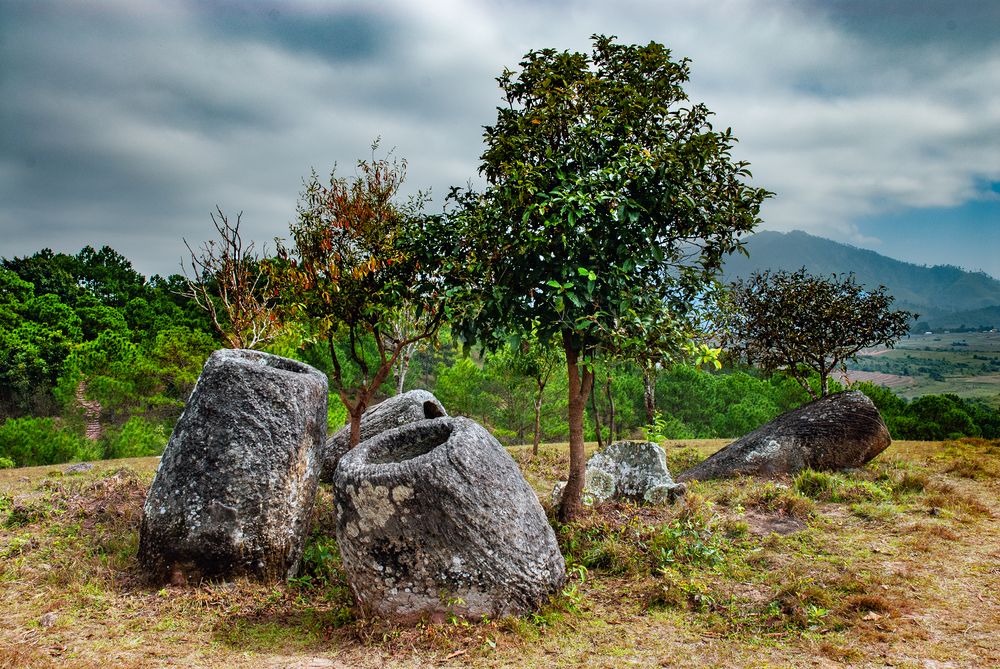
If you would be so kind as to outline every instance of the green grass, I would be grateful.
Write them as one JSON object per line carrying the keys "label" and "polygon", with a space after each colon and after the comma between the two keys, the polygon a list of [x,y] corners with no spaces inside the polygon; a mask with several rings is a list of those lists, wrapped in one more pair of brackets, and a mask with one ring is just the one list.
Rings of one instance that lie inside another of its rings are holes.
{"label": "green grass", "polygon": [[[0,472],[0,612],[0,667],[150,667],[174,665],[216,668],[322,666],[317,658],[351,667],[468,666],[472,667],[631,666],[710,667],[875,666],[922,667],[925,660],[958,666],[990,666],[1000,661],[1000,622],[984,612],[998,609],[1000,524],[992,506],[1000,493],[1000,443],[979,438],[947,442],[898,442],[869,466],[846,472],[803,472],[793,478],[773,480],[742,479],[695,483],[681,502],[662,508],[610,502],[587,510],[579,520],[555,527],[569,569],[568,585],[538,612],[523,617],[403,627],[355,616],[333,533],[333,508],[328,490],[320,490],[302,576],[288,583],[262,584],[243,580],[190,587],[151,588],[143,585],[134,558],[142,501],[156,463],[152,459],[100,464],[90,473],[64,478],[55,467]],[[549,445],[535,459],[527,447],[510,450],[544,503],[568,464],[565,445]],[[668,443],[671,463],[691,464],[725,444],[719,440]],[[56,615],[51,627],[40,623],[47,612]]]}

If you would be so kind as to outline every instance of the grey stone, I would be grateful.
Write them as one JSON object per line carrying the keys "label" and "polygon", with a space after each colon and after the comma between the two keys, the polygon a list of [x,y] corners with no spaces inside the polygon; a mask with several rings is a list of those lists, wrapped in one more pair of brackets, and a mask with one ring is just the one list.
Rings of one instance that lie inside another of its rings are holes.
{"label": "grey stone", "polygon": [[[443,406],[432,393],[425,390],[413,390],[389,398],[378,404],[367,409],[362,415],[360,426],[360,441],[364,441],[385,431],[409,423],[448,415]],[[350,448],[350,426],[348,425],[338,431],[327,440],[323,449],[323,465],[320,480],[326,482],[332,482],[339,459]]]}
{"label": "grey stone", "polygon": [[[671,502],[686,492],[686,486],[674,482],[667,468],[665,454],[662,448],[653,442],[619,441],[611,444],[604,450],[593,455],[587,462],[585,483],[582,502],[587,506],[614,498],[658,504]],[[553,491],[553,504],[558,504],[566,482],[560,482]]]}
{"label": "grey stone", "polygon": [[94,465],[88,462],[83,462],[74,464],[68,467],[64,470],[64,474],[70,475],[74,474],[78,474],[87,472],[93,469]]}
{"label": "grey stone", "polygon": [[211,355],[169,440],[144,505],[138,559],[152,580],[180,583],[207,578],[226,579],[244,574],[271,581],[297,574],[317,487],[322,443],[326,434],[327,376],[304,363],[251,350],[219,350]]}
{"label": "grey stone", "polygon": [[535,495],[510,455],[484,428],[469,419],[442,417],[403,425],[360,443],[341,458],[333,488],[337,511],[337,538],[349,584],[362,613],[404,622],[440,618],[449,612],[468,617],[518,615],[534,609],[565,582],[565,565],[554,534]]}
{"label": "grey stone", "polygon": [[678,480],[704,480],[745,475],[767,476],[790,475],[807,468],[832,471],[861,466],[886,449],[891,443],[889,432],[877,409],[868,397],[859,391],[848,391],[827,396],[786,413],[717,452],[704,461],[679,475]]}

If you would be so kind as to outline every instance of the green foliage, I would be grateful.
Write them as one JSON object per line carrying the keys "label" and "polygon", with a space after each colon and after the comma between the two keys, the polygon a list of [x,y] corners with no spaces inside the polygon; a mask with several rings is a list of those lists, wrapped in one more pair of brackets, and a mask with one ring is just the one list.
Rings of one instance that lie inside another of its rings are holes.
{"label": "green foliage", "polygon": [[584,407],[594,382],[592,363],[599,357],[625,359],[672,356],[690,343],[696,301],[719,269],[724,256],[741,248],[740,235],[754,228],[766,190],[747,187],[748,164],[731,158],[732,131],[713,131],[705,105],[689,103],[683,88],[689,77],[688,61],[674,61],[663,44],[625,45],[595,34],[592,54],[543,50],[526,53],[517,72],[506,69],[498,79],[506,103],[497,109],[497,123],[484,129],[485,148],[480,169],[488,184],[482,193],[452,191],[457,210],[436,233],[467,266],[454,289],[480,297],[480,305],[458,325],[463,337],[491,348],[511,337],[534,335],[544,342],[559,341],[566,353],[570,463],[569,481],[560,513],[566,520],[578,511],[582,489]]}
{"label": "green foliage", "polygon": [[688,61],[672,61],[670,51],[655,42],[644,46],[619,44],[604,36],[594,36],[592,54],[540,50],[527,53],[518,72],[506,70],[498,79],[508,104],[498,108],[496,125],[486,128],[481,170],[490,185],[482,195],[469,195],[459,203],[467,205],[455,221],[466,236],[470,260],[488,259],[480,271],[490,289],[476,321],[478,338],[536,330],[543,339],[567,337],[572,350],[625,349],[632,344],[673,349],[692,296],[725,254],[739,248],[738,235],[753,228],[765,191],[746,187],[747,164],[731,160],[732,133],[712,131],[706,106],[688,103],[683,87],[689,76]]}
{"label": "green foliage", "polygon": [[0,427],[0,456],[9,459],[18,467],[54,464],[76,460],[85,460],[98,459],[101,455],[99,447],[74,430],[58,426],[52,418],[18,418],[6,420]]}
{"label": "green foliage", "polygon": [[450,367],[440,366],[437,371],[437,385],[434,392],[451,414],[477,418],[485,416],[487,408],[487,396],[485,390],[485,373],[470,357],[461,357]]}
{"label": "green foliage", "polygon": [[[852,275],[824,277],[810,275],[803,268],[795,272],[767,271],[755,273],[747,280],[739,280],[730,285],[728,295],[723,301],[721,318],[726,345],[736,354],[768,371],[782,370],[800,382],[810,395],[817,397],[829,393],[828,381],[830,374],[856,355],[863,348],[878,344],[890,347],[908,332],[910,322],[916,316],[910,312],[890,309],[893,299],[883,285],[873,290],[860,285]],[[807,382],[810,372],[816,372],[820,381],[818,392]]]}
{"label": "green foliage", "polygon": [[102,437],[101,444],[104,459],[143,457],[161,454],[167,442],[168,436],[167,431],[163,425],[151,423],[137,416],[130,419],[119,428],[112,428]]}
{"label": "green foliage", "polygon": [[966,400],[952,394],[922,396],[908,403],[887,389],[868,383],[858,383],[853,386],[870,397],[881,413],[893,437],[899,439],[930,440],[956,439],[963,437],[973,437],[1000,438],[1000,411],[983,403]]}
{"label": "green foliage", "polygon": [[808,469],[799,473],[794,480],[794,487],[796,491],[810,498],[821,501],[853,504],[854,503],[869,502],[878,503],[890,500],[893,492],[891,487],[887,488],[880,483],[829,472],[819,472]]}
{"label": "green foliage", "polygon": [[[99,378],[87,388],[95,396],[106,390],[117,398],[109,403],[119,405],[101,419],[123,424],[132,413],[156,410],[160,419],[177,414],[193,383],[190,368],[196,363],[195,376],[215,342],[203,333],[204,319],[192,318],[191,306],[176,294],[177,280],[155,277],[148,282],[131,268],[130,262],[106,246],[98,251],[88,246],[75,256],[44,250],[28,257],[1,260],[0,277],[0,417],[57,414],[61,408],[75,414],[73,379],[86,382],[92,373]],[[107,353],[102,373],[94,356],[99,349]],[[112,383],[132,374],[134,388]],[[163,331],[178,344],[172,347],[164,344]],[[161,382],[167,386],[159,397],[156,388]],[[148,357],[148,364],[134,364],[138,350],[140,363]],[[139,400],[142,395],[155,399]]]}
{"label": "green foliage", "polygon": [[0,469],[12,468],[16,466],[13,460],[7,457],[0,456]]}

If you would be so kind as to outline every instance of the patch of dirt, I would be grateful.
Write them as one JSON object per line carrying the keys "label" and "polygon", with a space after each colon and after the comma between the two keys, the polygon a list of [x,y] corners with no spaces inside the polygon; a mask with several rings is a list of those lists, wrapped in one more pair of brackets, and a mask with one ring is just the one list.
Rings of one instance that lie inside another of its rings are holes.
{"label": "patch of dirt", "polygon": [[748,512],[743,518],[752,533],[762,536],[768,535],[773,533],[784,536],[806,529],[807,525],[804,521],[784,514],[764,514],[756,512]]}

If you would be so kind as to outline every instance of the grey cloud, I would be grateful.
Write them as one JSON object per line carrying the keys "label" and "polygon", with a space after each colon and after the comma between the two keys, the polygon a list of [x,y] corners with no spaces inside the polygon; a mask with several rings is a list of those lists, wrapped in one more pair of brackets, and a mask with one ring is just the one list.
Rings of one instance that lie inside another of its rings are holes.
{"label": "grey cloud", "polygon": [[[141,2],[134,0],[70,3],[40,1],[0,3],[0,223],[5,233],[0,255],[24,254],[46,245],[72,251],[85,244],[111,243],[147,273],[176,271],[183,237],[197,243],[211,231],[207,215],[217,203],[230,213],[244,210],[244,231],[261,242],[286,234],[303,177],[310,169],[351,171],[376,135],[410,163],[409,191],[432,188],[439,201],[448,188],[475,178],[484,125],[492,123],[500,98],[494,78],[532,48],[589,50],[591,33],[617,34],[625,42],[661,41],[693,63],[689,93],[715,110],[718,127],[732,126],[741,141],[736,156],[750,160],[757,182],[779,194],[765,209],[767,228],[802,228],[843,239],[872,243],[857,219],[910,206],[947,206],[989,196],[990,184],[1000,181],[1000,47],[983,36],[1000,23],[986,2],[960,16],[954,32],[935,33],[933,13],[899,19],[893,3],[653,2],[500,3],[459,0],[363,2]],[[958,37],[967,19],[978,25]]]}

